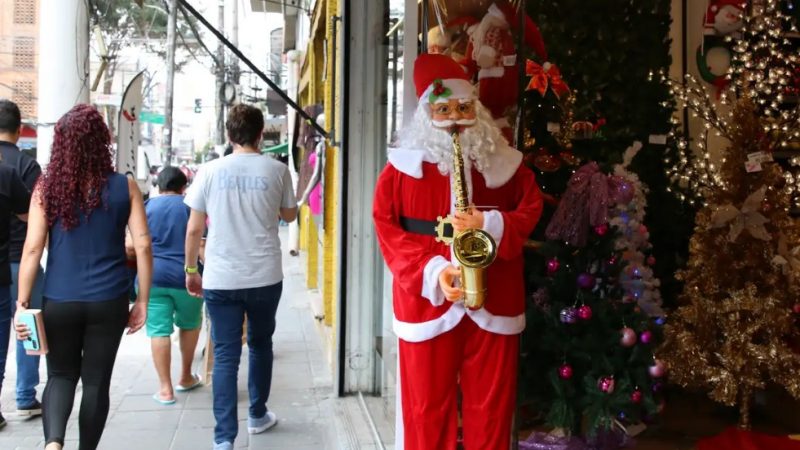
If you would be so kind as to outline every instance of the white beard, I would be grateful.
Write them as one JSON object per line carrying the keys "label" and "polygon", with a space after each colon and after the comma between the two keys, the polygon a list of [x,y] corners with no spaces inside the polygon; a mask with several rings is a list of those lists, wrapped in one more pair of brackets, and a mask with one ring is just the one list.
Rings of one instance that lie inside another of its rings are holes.
{"label": "white beard", "polygon": [[[453,156],[453,144],[451,134],[447,131],[433,125],[430,113],[430,106],[423,101],[418,106],[411,122],[398,131],[398,138],[395,146],[400,148],[419,149],[426,150],[438,166],[439,171],[444,175],[451,173],[454,165]],[[490,167],[489,156],[494,153],[498,147],[507,145],[503,136],[486,108],[476,100],[476,115],[477,119],[474,125],[466,128],[459,134],[460,142],[465,159],[466,169],[474,164],[478,171],[483,172]]]}

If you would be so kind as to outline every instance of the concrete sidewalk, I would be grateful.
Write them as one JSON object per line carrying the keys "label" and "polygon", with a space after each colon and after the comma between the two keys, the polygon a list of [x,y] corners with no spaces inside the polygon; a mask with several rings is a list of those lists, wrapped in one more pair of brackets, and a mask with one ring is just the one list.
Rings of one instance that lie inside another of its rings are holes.
{"label": "concrete sidewalk", "polygon": [[[355,398],[335,398],[330,366],[325,359],[321,339],[310,306],[312,295],[304,287],[301,258],[291,257],[285,251],[284,260],[285,273],[284,292],[278,311],[277,328],[274,338],[275,361],[272,390],[268,407],[278,415],[279,423],[275,428],[260,435],[248,435],[246,428],[247,408],[247,347],[243,348],[243,357],[239,379],[239,409],[240,431],[235,444],[235,448],[308,450],[315,449],[359,449],[382,448],[373,441],[369,426]],[[133,336],[125,336],[117,358],[111,390],[111,408],[105,431],[99,448],[111,450],[191,450],[210,449],[212,445],[214,420],[211,408],[211,387],[204,387],[185,394],[177,393],[177,404],[163,407],[151,398],[158,388],[157,377],[151,361],[149,338],[141,331]],[[0,433],[0,450],[42,449],[43,441],[41,418],[23,420],[15,415],[14,390],[16,372],[13,345],[10,350],[0,403],[8,424]],[[80,385],[67,432],[65,449],[77,449],[78,429],[77,420],[81,389]],[[173,377],[179,365],[177,346],[173,346]],[[37,389],[41,393],[45,380],[45,363],[41,363],[42,382]],[[196,357],[196,369],[199,373],[201,357],[199,348]],[[285,247],[286,227],[280,234]],[[201,336],[201,347],[206,337]]]}

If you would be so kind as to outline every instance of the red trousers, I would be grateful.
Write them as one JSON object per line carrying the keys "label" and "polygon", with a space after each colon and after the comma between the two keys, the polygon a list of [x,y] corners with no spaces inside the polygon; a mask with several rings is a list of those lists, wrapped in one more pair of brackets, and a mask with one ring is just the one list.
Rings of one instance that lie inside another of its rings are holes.
{"label": "red trousers", "polygon": [[465,450],[509,450],[512,430],[512,418],[515,406],[517,379],[519,336],[494,334],[481,329],[466,315],[456,328],[430,340],[418,343],[399,341],[399,366],[403,429],[396,432],[403,434],[404,447],[396,450],[455,450],[457,435],[457,395],[459,388],[462,394],[463,441]]}

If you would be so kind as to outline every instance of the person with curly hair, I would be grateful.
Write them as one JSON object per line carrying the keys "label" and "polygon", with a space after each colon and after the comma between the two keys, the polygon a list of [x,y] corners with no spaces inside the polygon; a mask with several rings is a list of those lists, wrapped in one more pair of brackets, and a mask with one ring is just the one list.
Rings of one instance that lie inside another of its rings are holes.
{"label": "person with curly hair", "polygon": [[[50,162],[35,188],[29,211],[28,230],[20,266],[17,312],[28,308],[37,271],[45,246],[49,249],[43,295],[43,319],[50,350],[46,357],[48,379],[43,396],[43,421],[46,450],[60,450],[63,446],[67,423],[73,405],[77,383],[82,380],[82,397],[79,416],[79,450],[95,450],[98,446],[109,411],[109,388],[117,351],[125,328],[129,328],[128,335],[137,331],[145,324],[152,274],[152,251],[142,195],[135,181],[113,171],[110,133],[100,114],[92,106],[80,104],[72,108],[56,123]],[[128,299],[130,281],[126,266],[125,241],[126,226],[130,229],[136,254],[139,283],[138,297],[130,311]],[[26,326],[15,320],[18,339],[25,339],[30,333]]]}

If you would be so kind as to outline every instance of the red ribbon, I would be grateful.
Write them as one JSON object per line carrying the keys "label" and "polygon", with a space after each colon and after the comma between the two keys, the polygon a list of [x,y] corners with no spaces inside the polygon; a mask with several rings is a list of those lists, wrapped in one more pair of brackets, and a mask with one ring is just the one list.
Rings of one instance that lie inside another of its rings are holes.
{"label": "red ribbon", "polygon": [[569,92],[569,88],[562,78],[560,71],[555,64],[545,63],[544,67],[531,60],[527,60],[526,65],[526,75],[531,77],[526,90],[533,90],[538,91],[543,97],[549,87],[558,98]]}

